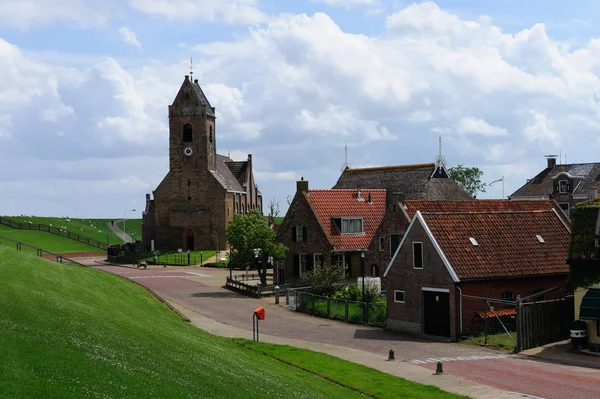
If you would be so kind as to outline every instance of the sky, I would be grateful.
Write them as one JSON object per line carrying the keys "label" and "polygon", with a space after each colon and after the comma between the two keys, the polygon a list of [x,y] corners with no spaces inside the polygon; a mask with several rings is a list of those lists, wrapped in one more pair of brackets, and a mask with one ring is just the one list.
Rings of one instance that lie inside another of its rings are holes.
{"label": "sky", "polygon": [[[216,140],[218,153],[243,161],[252,153],[255,177],[265,205],[273,198],[284,214],[298,178],[308,179],[310,188],[331,188],[340,176],[346,145],[351,168],[435,162],[440,136],[447,165],[477,166],[484,172],[482,181],[488,183],[504,177],[504,194],[509,195],[546,167],[545,154],[560,154],[559,162],[600,162],[600,1],[445,0],[417,2],[365,0],[0,0],[0,214],[116,218],[128,210],[127,217],[141,217],[146,193],[153,191],[168,171],[168,109],[189,69],[192,56],[194,74],[217,113]],[[477,198],[502,198],[502,182],[497,182]]]}

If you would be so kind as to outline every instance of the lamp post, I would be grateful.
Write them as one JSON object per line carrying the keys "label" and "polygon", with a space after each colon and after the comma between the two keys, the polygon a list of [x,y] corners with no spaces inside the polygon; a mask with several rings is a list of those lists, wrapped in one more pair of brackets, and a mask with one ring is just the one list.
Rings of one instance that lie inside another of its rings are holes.
{"label": "lamp post", "polygon": [[136,230],[132,230],[133,244],[134,245],[133,250],[133,260],[135,263],[135,257],[137,248],[136,247],[135,242]]}
{"label": "lamp post", "polygon": [[133,210],[128,210],[124,211],[124,219],[123,217],[124,225],[123,232],[125,233],[124,240],[124,242],[127,242],[126,236],[127,238],[126,229],[126,213],[129,212],[134,212],[137,210],[135,209],[131,209]]}
{"label": "lamp post", "polygon": [[259,275],[259,280],[260,282],[260,278],[259,261],[259,256],[261,251],[259,248],[255,248],[257,249],[254,249],[255,259],[257,272]]}
{"label": "lamp post", "polygon": [[361,262],[362,282],[362,298],[363,302],[367,302],[365,300],[365,257],[366,249],[362,248],[364,249],[359,250],[361,251]]}
{"label": "lamp post", "polygon": [[502,181],[502,199],[504,199],[504,176],[500,177],[502,178],[493,181],[489,183],[488,182],[488,186],[492,187],[495,183]]}
{"label": "lamp post", "polygon": [[109,245],[109,230],[107,227],[106,232],[106,244],[108,248]]}

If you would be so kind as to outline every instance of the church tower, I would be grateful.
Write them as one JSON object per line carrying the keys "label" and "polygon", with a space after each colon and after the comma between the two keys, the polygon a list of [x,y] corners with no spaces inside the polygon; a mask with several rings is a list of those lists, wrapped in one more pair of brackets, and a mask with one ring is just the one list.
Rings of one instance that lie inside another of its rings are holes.
{"label": "church tower", "polygon": [[200,170],[216,171],[216,134],[215,129],[216,123],[215,108],[211,106],[199,85],[197,80],[191,81],[187,74],[183,83],[172,105],[169,106],[169,123],[170,171],[177,174],[182,173],[188,173]]}

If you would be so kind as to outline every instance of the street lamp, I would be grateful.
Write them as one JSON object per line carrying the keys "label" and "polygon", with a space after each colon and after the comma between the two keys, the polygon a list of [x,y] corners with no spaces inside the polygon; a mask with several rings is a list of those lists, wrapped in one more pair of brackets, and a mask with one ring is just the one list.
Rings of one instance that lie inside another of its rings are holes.
{"label": "street lamp", "polygon": [[109,245],[109,230],[107,227],[106,232],[106,244],[108,248]]}
{"label": "street lamp", "polygon": [[127,242],[126,237],[127,237],[126,230],[126,213],[129,212],[134,212],[137,210],[135,209],[131,209],[133,210],[128,210],[124,211],[124,216],[123,220],[124,222],[124,226],[123,230],[125,234],[124,238],[124,242]]}
{"label": "street lamp", "polygon": [[493,181],[489,183],[488,182],[488,186],[492,187],[495,183],[502,181],[502,199],[504,199],[504,176],[500,177],[502,178]]}
{"label": "street lamp", "polygon": [[365,300],[365,255],[367,250],[363,248],[363,249],[360,250],[361,254],[361,262],[362,282],[362,298],[363,302],[367,302]]}

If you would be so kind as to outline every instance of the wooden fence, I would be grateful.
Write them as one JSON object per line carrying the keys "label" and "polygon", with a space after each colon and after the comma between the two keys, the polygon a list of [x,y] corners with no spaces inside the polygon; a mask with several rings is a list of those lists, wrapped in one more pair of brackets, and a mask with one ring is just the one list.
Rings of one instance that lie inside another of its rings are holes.
{"label": "wooden fence", "polygon": [[56,262],[63,263],[71,263],[75,264],[79,266],[88,267],[88,266],[69,258],[46,250],[24,243],[18,241],[7,237],[0,236],[0,245],[3,245],[9,242],[15,245],[15,248],[20,251],[23,251],[23,247],[36,251],[36,256],[48,258],[48,255],[55,258]]}
{"label": "wooden fence", "polygon": [[564,298],[554,300],[526,303],[518,301],[517,308],[517,352],[554,342],[564,340],[570,338],[570,325],[574,318],[574,300],[572,295]]}

